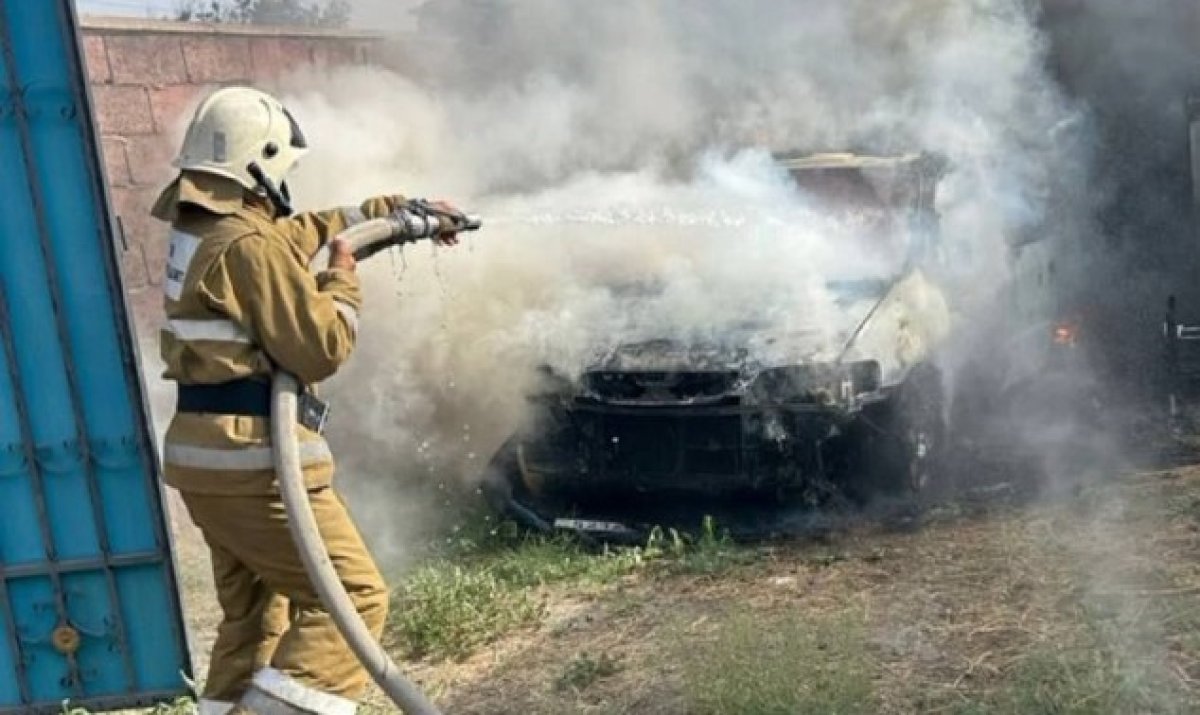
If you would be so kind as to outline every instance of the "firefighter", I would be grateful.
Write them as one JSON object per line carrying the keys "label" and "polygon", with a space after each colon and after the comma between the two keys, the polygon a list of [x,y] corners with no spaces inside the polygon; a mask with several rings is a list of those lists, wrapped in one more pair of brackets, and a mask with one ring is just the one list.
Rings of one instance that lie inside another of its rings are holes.
{"label": "firefighter", "polygon": [[[165,437],[163,456],[165,482],[177,490],[210,549],[217,597],[223,614],[200,703],[202,715],[301,713],[352,715],[368,679],[319,601],[292,541],[275,479],[269,434],[270,376],[278,366],[311,387],[333,374],[349,356],[355,344],[361,297],[354,256],[335,235],[357,222],[390,214],[403,199],[384,195],[347,208],[292,215],[285,178],[308,148],[298,123],[278,100],[253,88],[233,87],[215,91],[198,106],[175,164],[181,172],[156,201],[151,214],[171,225],[164,289],[167,322],[160,339],[166,378],[177,382],[178,406]],[[331,482],[335,464],[328,445],[314,425],[301,425],[298,434],[306,483],[321,532],[337,572],[366,624],[378,636],[386,618],[388,592],[382,577]],[[307,267],[310,257],[327,241],[331,251],[330,267],[314,276]],[[443,245],[457,242],[453,232],[436,238]]]}

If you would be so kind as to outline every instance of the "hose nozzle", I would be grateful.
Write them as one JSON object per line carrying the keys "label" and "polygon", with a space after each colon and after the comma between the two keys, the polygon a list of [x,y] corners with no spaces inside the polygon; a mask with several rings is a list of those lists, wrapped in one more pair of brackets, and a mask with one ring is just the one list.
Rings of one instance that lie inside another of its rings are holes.
{"label": "hose nozzle", "polygon": [[[396,208],[392,215],[355,224],[339,234],[338,238],[348,241],[356,259],[363,260],[389,247],[409,243],[443,234],[479,230],[482,222],[480,216],[450,211],[421,200],[414,200]],[[310,265],[317,271],[323,270],[329,263],[329,246],[323,246],[312,258]]]}
{"label": "hose nozzle", "polygon": [[483,222],[479,216],[448,210],[422,199],[414,199],[397,208],[393,215],[404,227],[400,242],[410,242],[442,234],[478,230]]}

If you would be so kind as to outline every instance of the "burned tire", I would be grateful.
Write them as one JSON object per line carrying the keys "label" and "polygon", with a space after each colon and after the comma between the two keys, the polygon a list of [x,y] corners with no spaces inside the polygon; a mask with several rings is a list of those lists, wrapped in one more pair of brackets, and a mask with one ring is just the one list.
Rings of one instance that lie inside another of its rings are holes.
{"label": "burned tire", "polygon": [[523,528],[540,533],[548,533],[553,530],[552,526],[532,509],[533,499],[521,476],[520,461],[521,440],[515,435],[507,440],[494,454],[485,473],[480,487],[482,495],[489,506],[499,514],[511,519]]}
{"label": "burned tire", "polygon": [[865,407],[850,444],[846,482],[851,496],[861,503],[887,499],[913,500],[919,503],[935,501],[948,495],[953,489],[946,467],[947,433],[943,409],[944,390],[940,371],[930,365],[915,368],[887,401]]}
{"label": "burned tire", "polygon": [[948,437],[944,409],[944,391],[942,373],[932,367],[916,371],[902,387],[892,428],[900,437],[895,468],[904,470],[905,486],[910,494],[922,501],[934,501],[947,497],[952,490],[951,475],[946,464]]}

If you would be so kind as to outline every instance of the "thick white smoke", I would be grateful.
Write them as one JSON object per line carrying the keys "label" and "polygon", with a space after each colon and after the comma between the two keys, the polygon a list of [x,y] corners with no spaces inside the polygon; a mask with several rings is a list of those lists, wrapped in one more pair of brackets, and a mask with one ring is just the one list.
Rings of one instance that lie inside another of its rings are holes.
{"label": "thick white smoke", "polygon": [[[342,205],[382,191],[448,198],[485,215],[485,230],[451,251],[418,246],[365,267],[367,301],[358,356],[336,381],[337,424],[334,437],[358,509],[376,511],[398,538],[430,514],[428,497],[413,497],[413,483],[455,489],[470,481],[523,415],[522,396],[539,362],[577,370],[593,349],[640,337],[720,335],[753,320],[780,336],[830,328],[837,310],[824,285],[829,278],[883,275],[897,266],[895,253],[845,215],[833,216],[771,164],[766,149],[937,152],[949,162],[938,200],[950,304],[961,318],[994,307],[1006,279],[1009,241],[1051,227],[1065,235],[1076,227],[1078,197],[1067,190],[1087,169],[1079,116],[1045,72],[1045,47],[1031,8],[1017,0],[792,2],[714,0],[646,2],[478,2],[437,0],[420,11],[421,31],[394,48],[404,70],[351,69],[295,77],[286,98],[315,146],[293,183],[302,205]],[[637,286],[653,286],[656,298],[632,302],[622,297]]]}

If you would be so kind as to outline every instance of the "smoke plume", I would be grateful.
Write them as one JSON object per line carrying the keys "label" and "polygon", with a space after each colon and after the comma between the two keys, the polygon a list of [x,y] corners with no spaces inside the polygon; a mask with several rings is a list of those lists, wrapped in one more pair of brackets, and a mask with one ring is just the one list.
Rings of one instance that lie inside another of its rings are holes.
{"label": "smoke plume", "polygon": [[771,163],[767,150],[938,153],[948,164],[938,197],[948,302],[958,323],[977,321],[995,305],[1008,275],[1009,244],[1050,232],[1069,245],[1087,224],[1090,121],[1087,108],[1064,95],[1047,69],[1047,43],[1034,8],[1016,0],[792,2],[730,0],[614,2],[438,0],[416,10],[417,31],[389,48],[394,70],[356,68],[294,78],[285,96],[316,147],[293,182],[302,204],[343,205],[377,192],[448,198],[487,217],[484,231],[452,251],[419,245],[364,267],[367,301],[357,357],[334,382],[338,417],[333,438],[357,509],[388,529],[398,545],[425,525],[439,494],[467,486],[523,416],[523,395],[539,363],[576,373],[595,350],[641,336],[721,336],[751,321],[782,337],[814,330],[832,335],[837,310],[825,284],[830,278],[878,276],[896,268],[895,257],[870,231],[830,212]]}
{"label": "smoke plume", "polygon": [[1200,92],[1200,58],[1196,38],[1200,36],[1200,9],[1187,0],[1161,0],[1154,2],[1047,0],[1042,25],[1051,41],[1051,68],[1067,92],[1090,108],[1096,135],[1095,165],[1088,187],[1093,196],[1096,225],[1085,241],[1089,278],[1080,285],[1077,301],[1089,315],[1100,363],[1120,382],[1126,399],[1148,393],[1145,377],[1152,370],[1159,355],[1157,329],[1168,293],[1178,293],[1183,305],[1200,306],[1195,276],[1200,266],[1189,166],[1185,99]]}
{"label": "smoke plume", "polygon": [[[1042,312],[1084,316],[1085,339],[1103,342],[1102,356],[1127,379],[1144,373],[1162,300],[1170,289],[1199,304],[1183,100],[1200,74],[1196,9],[1186,0],[1136,3],[1119,0],[842,0],[431,0],[401,19],[399,8],[418,4],[360,1],[359,20],[409,31],[384,48],[391,66],[303,72],[290,79],[284,95],[314,147],[292,183],[302,207],[339,206],[379,192],[447,198],[486,217],[484,230],[455,249],[414,246],[361,266],[367,296],[357,355],[331,383],[339,478],[377,555],[390,570],[404,566],[415,541],[451,521],[495,450],[525,418],[524,398],[540,364],[573,376],[600,352],[619,343],[655,337],[743,340],[749,359],[770,363],[810,350],[835,352],[847,309],[829,290],[829,280],[888,276],[902,259],[884,235],[798,187],[771,159],[770,151],[934,152],[947,162],[937,201],[943,263],[936,276],[954,327],[941,352],[955,392],[971,389],[961,374],[982,343],[1038,292],[1032,283],[1008,293],[1016,244],[1044,245],[1057,264],[1055,302]],[[1063,431],[1031,414],[1021,426],[1036,460],[1049,472],[1061,467]],[[1120,643],[1161,655],[1162,644],[1121,631]],[[1105,458],[1121,459],[1120,447],[1106,444]],[[1097,534],[1121,548],[1120,533]]]}

